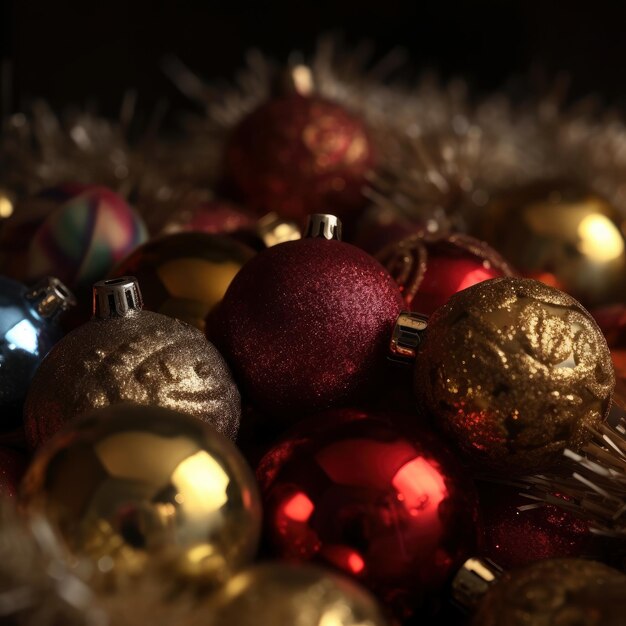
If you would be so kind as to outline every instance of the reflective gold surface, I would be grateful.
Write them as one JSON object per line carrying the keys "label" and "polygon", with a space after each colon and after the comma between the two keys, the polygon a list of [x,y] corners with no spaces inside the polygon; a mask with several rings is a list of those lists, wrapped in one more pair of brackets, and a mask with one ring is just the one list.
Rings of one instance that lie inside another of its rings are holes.
{"label": "reflective gold surface", "polygon": [[578,559],[559,559],[542,561],[504,575],[485,595],[472,622],[472,626],[621,626],[624,622],[624,599],[626,595],[626,577],[618,571],[597,562]]}
{"label": "reflective gold surface", "polygon": [[386,623],[374,599],[366,592],[353,583],[328,571],[308,565],[290,565],[279,563],[268,563],[245,570],[229,581],[225,587],[215,594],[202,623],[211,626],[382,626]]}
{"label": "reflective gold surface", "polygon": [[253,475],[234,445],[210,427],[198,420],[170,410],[153,407],[119,405],[95,411],[53,440],[37,454],[24,480],[22,499],[27,511],[43,513],[58,529],[72,552],[92,556],[102,575],[136,575],[160,569],[171,579],[192,579],[210,583],[223,581],[253,558],[257,548],[261,514],[256,484]]}
{"label": "reflective gold surface", "polygon": [[160,237],[139,247],[113,270],[110,276],[114,278],[129,274],[137,278],[141,286],[145,309],[177,318],[204,331],[206,315],[219,303],[232,280],[246,261],[254,256],[254,252],[246,246],[225,236],[196,232],[186,232]]}
{"label": "reflective gold surface", "polygon": [[624,236],[624,221],[615,209],[600,197],[563,183],[556,182],[537,185],[494,198],[483,213],[476,234],[492,245],[517,269],[526,275],[538,278],[548,276],[565,290],[586,304],[598,304],[621,300],[626,296],[626,248]]}
{"label": "reflective gold surface", "polygon": [[579,450],[590,437],[589,427],[597,426],[607,415],[615,382],[609,349],[599,328],[586,310],[568,295],[537,281],[513,278],[501,278],[483,282],[456,294],[430,318],[426,336],[419,349],[415,370],[415,392],[418,400],[474,463],[506,471],[538,471],[561,459],[564,448]]}

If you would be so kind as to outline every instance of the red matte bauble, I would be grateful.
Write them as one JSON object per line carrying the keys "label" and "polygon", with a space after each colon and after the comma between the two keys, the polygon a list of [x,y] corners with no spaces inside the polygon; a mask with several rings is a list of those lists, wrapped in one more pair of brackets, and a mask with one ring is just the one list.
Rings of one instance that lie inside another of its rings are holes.
{"label": "red matte bauble", "polygon": [[19,485],[27,467],[27,458],[25,453],[9,448],[0,448],[0,498],[5,497],[14,498],[17,494],[19,489]]}
{"label": "red matte bauble", "polygon": [[233,370],[243,392],[257,408],[276,417],[285,415],[289,420],[300,419],[302,415],[347,403],[361,396],[384,369],[392,329],[403,304],[400,292],[390,276],[378,262],[360,249],[337,240],[310,238],[281,244],[265,250],[249,261],[234,278],[210,323],[211,336]]}
{"label": "red matte bauble", "polygon": [[365,211],[358,222],[354,236],[350,242],[372,254],[375,255],[388,246],[399,242],[424,229],[426,223],[413,221],[404,217],[397,211],[379,206],[373,206]]}
{"label": "red matte bauble", "polygon": [[474,487],[453,458],[440,445],[431,434],[399,426],[402,416],[367,414],[349,408],[317,416],[298,425],[263,458],[257,469],[264,505],[266,537],[275,555],[289,560],[316,561],[343,571],[371,589],[399,618],[407,617],[417,608],[430,606],[437,594],[466,558],[476,552],[478,539],[478,512]]}
{"label": "red matte bauble", "polygon": [[181,209],[172,217],[162,231],[168,234],[189,231],[202,232],[210,234],[227,234],[243,230],[253,230],[257,223],[257,218],[246,210],[233,203],[222,200],[214,200],[199,204],[193,207]]}
{"label": "red matte bauble", "polygon": [[484,527],[484,547],[482,554],[491,559],[504,569],[516,568],[544,559],[580,556],[589,545],[590,539],[589,525],[572,514],[554,506],[534,502],[535,508],[519,510],[519,507],[531,507],[533,502],[519,494],[519,489],[488,483],[479,484],[480,503]]}
{"label": "red matte bauble", "polygon": [[246,204],[260,213],[274,211],[282,217],[301,222],[308,213],[334,213],[345,221],[350,221],[364,206],[363,188],[366,183],[366,176],[374,164],[373,148],[368,132],[362,120],[338,104],[320,98],[293,94],[269,100],[244,118],[233,131],[225,151],[225,174],[245,198]]}
{"label": "red matte bauble", "polygon": [[620,391],[623,396],[626,389],[626,305],[617,304],[613,306],[600,308],[591,312],[606,339],[609,347],[617,381],[616,386],[616,392]]}
{"label": "red matte bauble", "polygon": [[400,286],[406,305],[409,310],[429,315],[445,303],[457,292],[489,279],[514,275],[514,271],[502,257],[485,243],[464,234],[435,234],[423,231],[390,245],[380,252],[377,257],[388,270]]}

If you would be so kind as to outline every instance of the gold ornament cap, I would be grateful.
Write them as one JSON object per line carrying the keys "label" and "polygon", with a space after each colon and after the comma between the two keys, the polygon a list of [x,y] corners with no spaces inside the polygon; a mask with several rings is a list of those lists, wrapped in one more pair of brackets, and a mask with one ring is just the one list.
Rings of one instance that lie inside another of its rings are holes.
{"label": "gold ornament cap", "polygon": [[482,598],[491,586],[496,583],[502,573],[501,568],[491,561],[475,558],[469,558],[462,566],[455,576],[452,582],[452,593],[454,602],[463,609],[472,610],[478,605]]}
{"label": "gold ornament cap", "polygon": [[72,292],[58,279],[54,277],[46,277],[38,283],[26,293],[26,297],[31,303],[41,317],[48,319],[53,319],[63,312],[66,311],[77,304],[76,299]]}
{"label": "gold ornament cap", "polygon": [[281,218],[275,212],[270,212],[259,220],[257,226],[257,235],[268,248],[284,242],[297,240],[302,237],[300,230],[295,222],[286,221]]}
{"label": "gold ornament cap", "polygon": [[393,330],[390,345],[390,357],[392,360],[404,363],[411,363],[416,359],[417,351],[427,329],[428,323],[428,317],[421,314],[408,311],[405,311],[400,313]]}
{"label": "gold ornament cap", "polygon": [[136,278],[131,276],[126,276],[118,278],[100,281],[95,283],[93,287],[93,313],[95,318],[106,319],[114,317],[124,317],[142,309],[143,305],[142,297],[138,282]]}
{"label": "gold ornament cap", "polygon": [[304,237],[309,238],[323,238],[329,240],[341,240],[342,236],[342,224],[339,218],[330,214],[312,214],[308,216],[306,227],[304,233]]}

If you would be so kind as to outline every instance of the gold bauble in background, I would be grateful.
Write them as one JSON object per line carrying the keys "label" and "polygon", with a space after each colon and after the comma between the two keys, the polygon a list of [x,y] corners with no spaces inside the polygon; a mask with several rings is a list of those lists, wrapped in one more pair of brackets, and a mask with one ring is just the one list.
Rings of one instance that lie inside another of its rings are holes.
{"label": "gold bauble in background", "polygon": [[561,459],[564,448],[579,450],[590,437],[589,427],[597,427],[609,412],[615,379],[607,342],[590,314],[572,297],[538,281],[515,278],[499,278],[480,283],[456,294],[430,318],[425,338],[418,352],[415,370],[415,392],[419,402],[474,464],[506,471],[540,471]]}
{"label": "gold bauble in background", "polygon": [[239,393],[227,365],[219,352],[199,330],[176,319],[141,309],[141,294],[136,280],[132,277],[96,282],[94,293],[96,308],[93,319],[67,335],[53,347],[36,371],[27,396],[24,411],[25,429],[28,443],[33,450],[49,439],[67,423],[92,409],[125,402],[159,406],[183,412],[207,422],[232,439],[236,438],[241,414]]}
{"label": "gold bauble in background", "polygon": [[626,257],[625,222],[614,207],[597,195],[563,182],[545,182],[496,196],[490,201],[481,214],[473,234],[489,243],[524,275],[542,280],[571,294],[586,305],[595,305],[624,300],[626,296]]}
{"label": "gold bauble in background", "polygon": [[42,514],[58,530],[72,553],[93,558],[101,573],[114,578],[154,573],[158,568],[171,581],[189,579],[209,583],[221,582],[254,558],[260,533],[261,513],[256,483],[252,473],[235,446],[213,428],[194,418],[162,408],[131,405],[119,405],[94,411],[57,436],[37,453],[23,481],[22,501],[29,514]]}
{"label": "gold bauble in background", "polygon": [[559,559],[542,561],[506,574],[486,593],[472,622],[474,626],[620,626],[624,623],[624,611],[626,607],[626,577],[618,571],[597,562],[578,559]]}
{"label": "gold bauble in background", "polygon": [[384,626],[386,622],[375,600],[365,591],[350,581],[329,571],[314,566],[278,563],[268,563],[252,567],[241,572],[215,593],[202,623],[211,626],[292,626]]}
{"label": "gold bauble in background", "polygon": [[196,232],[186,232],[161,237],[139,247],[110,273],[111,278],[127,275],[136,276],[141,286],[145,309],[180,319],[203,331],[205,327],[205,319],[210,312],[221,300],[231,281],[246,261],[254,256],[253,250],[229,237]]}

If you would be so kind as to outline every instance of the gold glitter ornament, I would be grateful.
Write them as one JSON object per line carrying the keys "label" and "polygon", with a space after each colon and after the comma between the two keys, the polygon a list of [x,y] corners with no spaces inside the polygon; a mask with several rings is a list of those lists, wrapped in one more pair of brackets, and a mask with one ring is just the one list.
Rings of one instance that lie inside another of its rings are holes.
{"label": "gold glitter ornament", "polygon": [[59,341],[41,364],[34,377],[26,400],[24,414],[27,439],[31,448],[36,448],[49,439],[66,424],[91,409],[125,402],[166,407],[189,414],[209,423],[232,440],[236,437],[240,418],[240,396],[229,370],[221,355],[199,330],[176,319],[141,309],[142,303],[137,283],[131,276],[98,282],[94,287],[94,318]]}
{"label": "gold glitter ornament", "polygon": [[621,626],[624,622],[624,610],[626,606],[626,577],[618,571],[597,562],[578,559],[560,559],[542,561],[518,570],[507,573],[486,593],[472,622],[472,626]]}
{"label": "gold glitter ornament", "polygon": [[424,341],[418,351],[415,370],[415,390],[419,404],[453,440],[473,463],[487,468],[508,471],[539,471],[559,461],[565,448],[579,450],[592,435],[588,428],[598,426],[608,414],[615,381],[610,355],[605,339],[589,313],[573,297],[537,281],[506,277],[483,282],[456,294],[430,318]]}
{"label": "gold glitter ornament", "polygon": [[524,275],[545,281],[566,291],[587,305],[596,305],[622,301],[626,295],[626,242],[624,235],[626,223],[616,209],[598,195],[563,182],[547,182],[535,184],[494,197],[480,213],[479,221],[473,233],[493,246]]}
{"label": "gold glitter ornament", "polygon": [[376,602],[369,594],[347,579],[315,566],[278,563],[266,563],[242,571],[213,596],[212,601],[202,623],[211,626],[235,625],[240,626],[278,626],[286,625],[309,626],[383,626],[387,623]]}
{"label": "gold glitter ornament", "polygon": [[234,445],[208,425],[192,417],[163,408],[134,405],[118,405],[96,410],[67,429],[37,453],[23,481],[22,500],[27,513],[44,515],[60,533],[72,554],[93,557],[101,573],[120,582],[126,576],[152,575],[158,567],[171,582],[181,579],[208,583],[223,582],[235,571],[252,560],[257,549],[261,515],[256,483],[250,470]]}

